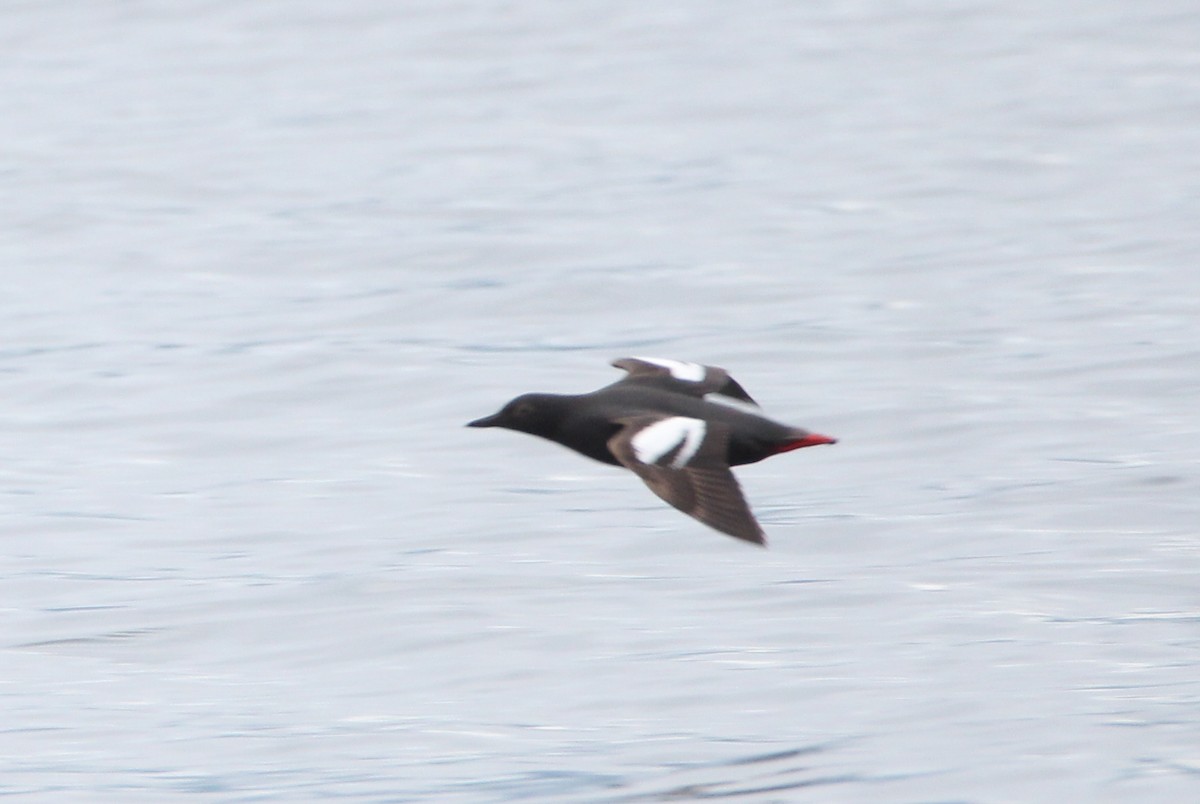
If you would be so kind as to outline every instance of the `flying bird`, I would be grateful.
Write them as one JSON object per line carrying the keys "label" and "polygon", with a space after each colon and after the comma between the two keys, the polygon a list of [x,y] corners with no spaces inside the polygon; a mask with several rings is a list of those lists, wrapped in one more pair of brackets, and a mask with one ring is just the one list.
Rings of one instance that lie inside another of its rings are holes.
{"label": "flying bird", "polygon": [[634,357],[613,360],[612,365],[627,372],[621,380],[590,393],[575,395],[527,393],[512,399],[497,413],[467,423],[471,427],[499,427],[538,436],[560,444],[597,461],[625,467],[639,476],[652,492],[677,509],[720,532],[759,545],[767,544],[764,532],[749,507],[730,466],[755,463],[773,455],[815,445],[836,443],[836,439],[768,419],[747,392],[722,368],[662,358]]}

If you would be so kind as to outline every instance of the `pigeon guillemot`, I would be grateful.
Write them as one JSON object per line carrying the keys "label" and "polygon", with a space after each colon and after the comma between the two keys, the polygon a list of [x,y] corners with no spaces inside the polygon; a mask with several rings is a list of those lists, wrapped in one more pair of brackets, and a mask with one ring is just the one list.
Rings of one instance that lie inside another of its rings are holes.
{"label": "pigeon guillemot", "polygon": [[751,512],[730,467],[760,461],[772,455],[814,445],[837,443],[836,439],[772,421],[761,414],[756,403],[724,369],[668,359],[636,357],[614,360],[612,365],[629,373],[619,381],[582,396],[529,393],[516,397],[495,414],[468,423],[469,427],[501,427],[549,439],[598,461],[626,467],[638,475],[655,494],[684,513],[721,532],[763,546],[765,535]]}

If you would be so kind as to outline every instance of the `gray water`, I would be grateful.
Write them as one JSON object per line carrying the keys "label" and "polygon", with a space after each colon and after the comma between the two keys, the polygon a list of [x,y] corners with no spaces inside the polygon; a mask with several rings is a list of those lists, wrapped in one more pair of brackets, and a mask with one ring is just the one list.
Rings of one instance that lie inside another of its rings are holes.
{"label": "gray water", "polygon": [[[64,801],[635,801],[680,800],[971,802],[1198,800],[1200,785],[1200,10],[1187,2],[600,2],[45,2],[8,2],[0,22],[0,373],[0,624],[0,795]],[[841,440],[738,470],[772,544],[766,552],[718,535],[661,503],[633,476],[517,434],[462,428],[522,391],[586,392],[618,377],[606,361],[635,353],[724,365],[776,417]]]}

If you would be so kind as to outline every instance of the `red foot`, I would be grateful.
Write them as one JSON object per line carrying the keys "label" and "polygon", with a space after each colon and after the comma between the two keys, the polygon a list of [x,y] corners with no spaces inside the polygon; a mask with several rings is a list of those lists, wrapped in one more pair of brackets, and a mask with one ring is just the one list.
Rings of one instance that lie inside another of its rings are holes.
{"label": "red foot", "polygon": [[775,450],[776,454],[811,446],[836,443],[836,439],[822,434],[811,433],[803,437],[793,441],[787,442]]}

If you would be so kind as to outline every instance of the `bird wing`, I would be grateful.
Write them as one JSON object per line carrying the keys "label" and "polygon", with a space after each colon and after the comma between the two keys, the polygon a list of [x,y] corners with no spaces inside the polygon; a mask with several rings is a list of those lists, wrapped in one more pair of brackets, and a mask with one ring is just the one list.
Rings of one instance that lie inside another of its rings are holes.
{"label": "bird wing", "polygon": [[643,357],[627,357],[612,361],[613,366],[625,370],[629,375],[619,382],[645,384],[702,398],[710,393],[756,406],[757,404],[737,381],[732,378],[725,369],[670,359]]}
{"label": "bird wing", "polygon": [[725,534],[760,545],[765,545],[765,535],[749,508],[737,480],[730,469],[727,456],[729,431],[725,425],[688,417],[645,414],[618,419],[623,428],[609,439],[608,446],[614,456],[625,466],[637,474],[656,495],[680,511]]}

